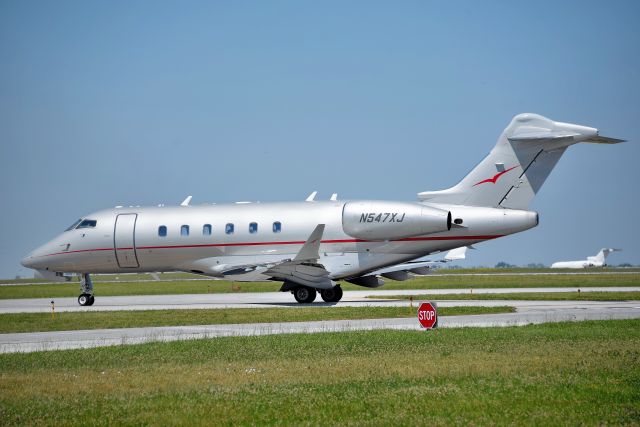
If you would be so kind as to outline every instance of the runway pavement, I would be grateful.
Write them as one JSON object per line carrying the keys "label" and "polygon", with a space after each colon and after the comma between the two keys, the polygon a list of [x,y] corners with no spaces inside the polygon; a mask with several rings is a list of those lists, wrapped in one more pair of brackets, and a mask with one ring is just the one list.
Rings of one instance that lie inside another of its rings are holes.
{"label": "runway pavement", "polygon": [[[267,307],[299,307],[304,305],[297,304],[290,293],[275,292],[257,293],[197,294],[169,295],[123,296],[102,297],[98,295],[92,307],[80,307],[76,298],[62,298],[46,299],[42,298],[24,299],[8,299],[0,300],[0,313],[51,312],[51,301],[54,301],[56,312],[105,311],[132,310],[189,309],[244,308]],[[387,300],[376,300],[375,296],[402,295],[415,295],[430,294],[441,295],[467,293],[481,294],[492,293],[569,292],[594,292],[619,292],[640,291],[640,287],[594,287],[586,288],[565,287],[561,288],[504,288],[482,289],[441,289],[419,290],[377,290],[345,291],[342,301],[338,304],[322,302],[319,296],[313,306],[358,306],[403,305],[409,303]]]}
{"label": "runway pavement", "polygon": [[[113,329],[31,333],[0,334],[0,353],[27,352],[133,344],[157,341],[169,341],[234,336],[246,336],[276,334],[336,332],[360,330],[387,329],[420,330],[417,318],[395,318],[391,319],[318,321],[312,322],[268,323],[189,326]],[[451,305],[510,305],[518,307],[516,313],[484,315],[444,316],[439,318],[439,328],[461,327],[498,327],[566,321],[621,319],[640,318],[640,302],[636,301],[629,302],[543,301],[450,301]],[[448,304],[440,303],[442,307]]]}

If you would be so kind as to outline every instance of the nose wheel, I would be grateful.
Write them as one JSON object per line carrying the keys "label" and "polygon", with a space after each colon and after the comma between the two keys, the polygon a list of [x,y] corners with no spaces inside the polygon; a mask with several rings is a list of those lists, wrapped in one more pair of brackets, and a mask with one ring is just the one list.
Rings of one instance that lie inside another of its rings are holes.
{"label": "nose wheel", "polygon": [[86,294],[82,294],[78,297],[78,301],[79,305],[84,306],[90,306],[94,304],[95,299],[94,295]]}
{"label": "nose wheel", "polygon": [[80,286],[80,290],[81,294],[78,298],[78,304],[81,306],[93,306],[95,299],[93,292],[93,284],[90,275],[87,273],[81,275]]}

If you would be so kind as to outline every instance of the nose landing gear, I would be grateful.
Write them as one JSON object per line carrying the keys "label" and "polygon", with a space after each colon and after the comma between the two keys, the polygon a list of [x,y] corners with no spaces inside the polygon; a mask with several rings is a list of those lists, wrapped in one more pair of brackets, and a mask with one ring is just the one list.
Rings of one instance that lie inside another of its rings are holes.
{"label": "nose landing gear", "polygon": [[80,286],[80,290],[81,294],[78,298],[79,305],[84,306],[90,306],[94,304],[95,298],[93,292],[93,284],[90,276],[87,272],[81,275]]}

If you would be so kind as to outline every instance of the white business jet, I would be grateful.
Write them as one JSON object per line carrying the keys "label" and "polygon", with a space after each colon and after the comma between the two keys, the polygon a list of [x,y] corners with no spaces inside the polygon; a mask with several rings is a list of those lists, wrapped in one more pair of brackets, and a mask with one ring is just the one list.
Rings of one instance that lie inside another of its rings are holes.
{"label": "white business jet", "polygon": [[581,142],[615,144],[622,140],[599,136],[595,128],[553,121],[539,115],[526,113],[515,116],[499,138],[494,148],[471,172],[451,189],[419,193],[417,202],[366,200],[339,201],[333,195],[329,201],[315,201],[315,194],[302,202],[270,203],[251,203],[193,206],[188,199],[181,206],[135,207],[119,207],[93,213],[78,220],[63,233],[26,256],[22,261],[23,266],[35,269],[44,277],[60,277],[70,273],[80,275],[81,294],[78,299],[79,305],[92,305],[95,300],[90,273],[185,271],[216,278],[237,281],[283,281],[281,291],[290,291],[299,303],[313,303],[318,291],[325,302],[338,302],[343,295],[338,281],[344,281],[367,287],[379,287],[385,282],[378,276],[402,280],[425,271],[421,268],[432,264],[411,261],[427,255],[474,244],[530,229],[538,224],[538,214],[527,207],[568,146]]}
{"label": "white business jet", "polygon": [[588,257],[586,260],[570,261],[564,261],[556,262],[551,265],[551,268],[564,268],[577,269],[593,267],[601,267],[606,266],[606,259],[608,255],[612,252],[617,251],[621,251],[621,249],[607,248],[603,248],[597,255]]}

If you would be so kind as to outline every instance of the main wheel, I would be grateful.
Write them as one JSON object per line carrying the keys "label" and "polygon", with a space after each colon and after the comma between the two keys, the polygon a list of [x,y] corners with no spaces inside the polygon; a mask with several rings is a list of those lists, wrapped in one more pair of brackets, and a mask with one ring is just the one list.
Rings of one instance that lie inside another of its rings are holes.
{"label": "main wheel", "polygon": [[92,296],[89,294],[85,294],[83,293],[78,297],[78,301],[79,305],[84,306],[88,306],[92,304],[92,299],[91,301]]}
{"label": "main wheel", "polygon": [[320,292],[322,299],[326,302],[336,302],[340,301],[343,295],[343,292],[339,284],[333,287],[334,288],[321,290]]}
{"label": "main wheel", "polygon": [[92,306],[94,304],[95,300],[95,299],[94,295],[90,295],[89,302],[87,305]]}
{"label": "main wheel", "polygon": [[315,289],[307,287],[301,286],[293,290],[294,297],[298,303],[311,303],[316,299],[317,293]]}

